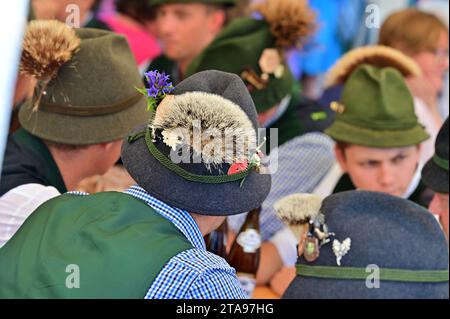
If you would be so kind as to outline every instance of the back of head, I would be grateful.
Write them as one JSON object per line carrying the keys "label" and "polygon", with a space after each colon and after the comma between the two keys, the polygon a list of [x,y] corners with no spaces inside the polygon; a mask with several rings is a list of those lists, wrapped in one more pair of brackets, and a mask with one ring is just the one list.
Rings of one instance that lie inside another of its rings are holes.
{"label": "back of head", "polygon": [[380,30],[379,39],[379,44],[392,47],[400,50],[409,54],[416,54],[423,51],[436,50],[436,46],[440,35],[444,33],[448,34],[448,27],[436,16],[430,13],[427,13],[414,8],[409,8],[395,13],[388,17],[383,24]]}

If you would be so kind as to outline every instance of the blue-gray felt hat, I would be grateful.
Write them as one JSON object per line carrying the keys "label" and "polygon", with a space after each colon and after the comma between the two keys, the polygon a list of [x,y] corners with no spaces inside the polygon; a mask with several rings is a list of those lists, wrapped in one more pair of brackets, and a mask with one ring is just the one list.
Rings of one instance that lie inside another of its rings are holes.
{"label": "blue-gray felt hat", "polygon": [[[297,275],[282,297],[286,299],[362,299],[383,298],[393,299],[400,298],[449,298],[448,271],[449,263],[448,244],[438,222],[430,212],[410,201],[382,193],[359,191],[351,191],[331,195],[322,201],[312,195],[296,194],[283,198],[275,206],[279,215],[299,237],[299,257],[296,265]],[[305,232],[294,231],[301,229],[301,225],[307,225]]]}
{"label": "blue-gray felt hat", "polygon": [[147,90],[150,107],[155,109],[148,125],[136,128],[125,141],[122,150],[122,159],[125,167],[138,184],[149,193],[164,202],[175,207],[200,214],[224,216],[245,212],[260,206],[270,191],[271,178],[261,163],[261,156],[257,146],[258,126],[257,113],[253,102],[243,81],[235,74],[211,70],[197,73],[181,82],[172,90],[171,86],[164,87],[167,76],[154,72],[149,72],[146,76],[150,84]]}

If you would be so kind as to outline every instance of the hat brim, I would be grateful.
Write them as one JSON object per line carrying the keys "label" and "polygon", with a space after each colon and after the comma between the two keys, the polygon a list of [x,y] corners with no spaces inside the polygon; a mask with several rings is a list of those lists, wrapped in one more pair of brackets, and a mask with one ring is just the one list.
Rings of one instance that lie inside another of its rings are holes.
{"label": "hat brim", "polygon": [[42,110],[33,111],[31,100],[26,101],[21,107],[19,113],[19,120],[22,126],[30,133],[38,137],[52,142],[70,145],[89,145],[109,142],[123,139],[129,131],[138,125],[147,121],[148,117],[148,112],[146,108],[147,103],[144,95],[140,100],[129,107],[119,112],[98,116],[75,116],[49,112]]}
{"label": "hat brim", "polygon": [[[208,184],[188,181],[164,167],[150,152],[143,137],[131,143],[125,140],[122,149],[122,160],[124,166],[135,181],[140,186],[150,194],[160,200],[174,207],[203,215],[224,216],[237,214],[249,211],[260,206],[270,192],[271,178],[269,174],[262,174],[252,171],[246,178],[241,188],[240,181],[218,184]],[[145,131],[146,124],[132,130],[131,135]]]}
{"label": "hat brim", "polygon": [[[448,287],[448,282],[444,283],[417,283],[395,282],[384,281],[380,282],[380,287],[372,289],[368,288],[365,280],[343,280],[320,278],[297,276],[291,283],[282,298],[285,299],[413,299],[448,299],[449,295]],[[326,287],[326,289],[321,289],[317,287]]]}
{"label": "hat brim", "polygon": [[325,133],[337,141],[366,146],[370,147],[383,148],[405,147],[408,146],[417,145],[429,138],[429,136],[420,124],[408,129],[394,130],[376,130],[365,127],[358,126],[338,120],[336,120],[329,128],[325,130]]}
{"label": "hat brim", "polygon": [[426,164],[422,170],[422,178],[425,184],[430,188],[436,192],[440,193],[444,193],[449,194],[449,172],[441,168],[431,159]]}

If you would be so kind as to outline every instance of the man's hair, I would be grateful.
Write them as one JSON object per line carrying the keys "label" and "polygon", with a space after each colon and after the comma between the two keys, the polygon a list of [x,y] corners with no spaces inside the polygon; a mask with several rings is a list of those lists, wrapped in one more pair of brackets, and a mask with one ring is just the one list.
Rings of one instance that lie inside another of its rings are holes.
{"label": "man's hair", "polygon": [[379,44],[388,46],[410,54],[416,54],[425,51],[435,51],[439,38],[442,33],[448,33],[448,27],[436,16],[430,13],[427,13],[414,8],[409,8],[395,13],[387,18],[381,27],[379,38]]}
{"label": "man's hair", "polygon": [[207,13],[212,13],[218,11],[219,11],[223,12],[225,17],[223,26],[227,25],[229,21],[228,7],[227,6],[223,4],[218,4],[207,3],[203,4],[205,5],[207,9]]}
{"label": "man's hair", "polygon": [[91,8],[91,11],[94,12],[95,15],[99,9],[102,2],[102,0],[95,0]]}
{"label": "man's hair", "polygon": [[336,146],[341,152],[345,160],[345,150],[352,144],[350,144],[346,142],[339,141],[335,141],[336,145]]}
{"label": "man's hair", "polygon": [[132,18],[138,22],[142,24],[148,21],[154,20],[156,16],[156,11],[154,7],[150,5],[150,1],[136,0],[115,0],[115,6],[117,11]]}

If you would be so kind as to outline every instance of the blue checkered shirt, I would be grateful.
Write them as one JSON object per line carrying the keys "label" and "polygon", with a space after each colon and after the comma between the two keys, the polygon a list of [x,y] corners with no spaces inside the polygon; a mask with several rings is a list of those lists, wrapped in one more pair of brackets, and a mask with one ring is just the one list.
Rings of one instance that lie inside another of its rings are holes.
{"label": "blue checkered shirt", "polygon": [[202,235],[193,217],[186,211],[172,207],[148,194],[145,190],[138,186],[133,186],[125,192],[143,201],[153,208],[159,214],[173,223],[178,230],[188,239],[194,248],[182,252],[171,258],[168,263],[164,266],[150,287],[145,297],[147,299],[241,299],[245,298],[234,270],[224,259],[207,251],[205,245]]}
{"label": "blue checkered shirt", "polygon": [[[334,143],[332,139],[323,133],[314,132],[299,136],[283,144],[278,148],[273,150],[268,157],[270,164],[269,168],[272,173],[272,181],[271,190],[268,196],[262,205],[262,209],[260,215],[260,228],[262,239],[266,242],[285,227],[283,223],[276,215],[273,206],[280,199],[288,195],[296,193],[312,193],[335,162],[334,149],[333,151]],[[241,214],[228,217],[228,222],[230,227],[233,231],[237,232],[245,220],[246,214]],[[276,158],[278,163],[276,171],[273,168],[273,164]]]}

